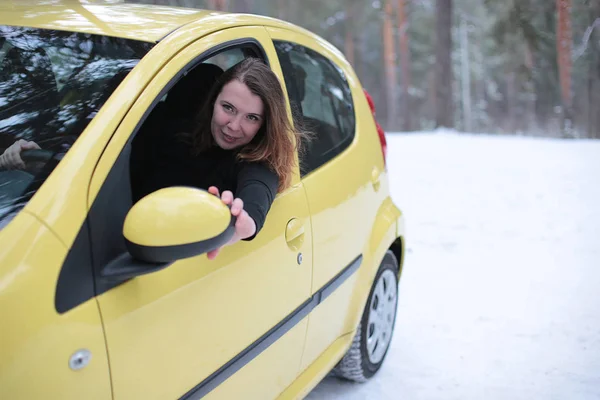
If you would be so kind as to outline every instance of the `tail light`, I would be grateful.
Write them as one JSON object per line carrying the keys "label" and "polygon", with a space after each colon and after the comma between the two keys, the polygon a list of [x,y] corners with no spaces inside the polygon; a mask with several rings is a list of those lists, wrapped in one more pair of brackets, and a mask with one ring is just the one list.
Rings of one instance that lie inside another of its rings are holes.
{"label": "tail light", "polygon": [[377,131],[379,138],[383,155],[384,161],[384,166],[386,162],[387,152],[387,143],[384,130],[378,122],[377,123],[376,116],[375,105],[373,100],[369,93],[365,89],[364,92],[367,100],[375,122]]}

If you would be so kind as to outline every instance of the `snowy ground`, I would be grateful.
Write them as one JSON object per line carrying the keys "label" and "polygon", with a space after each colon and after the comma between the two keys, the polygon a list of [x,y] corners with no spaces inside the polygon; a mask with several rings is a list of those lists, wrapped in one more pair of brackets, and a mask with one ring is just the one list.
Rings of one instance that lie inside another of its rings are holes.
{"label": "snowy ground", "polygon": [[393,198],[405,213],[407,220],[407,254],[401,283],[395,336],[383,368],[370,382],[358,385],[327,378],[308,396],[309,400],[420,399],[493,400],[600,399],[600,142],[438,133],[388,134],[389,152],[388,160]]}

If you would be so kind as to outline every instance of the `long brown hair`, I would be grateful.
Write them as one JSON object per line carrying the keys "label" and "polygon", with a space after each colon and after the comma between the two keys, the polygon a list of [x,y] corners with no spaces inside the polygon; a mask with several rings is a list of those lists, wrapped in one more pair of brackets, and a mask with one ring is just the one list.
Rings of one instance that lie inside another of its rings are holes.
{"label": "long brown hair", "polygon": [[244,83],[254,95],[259,96],[263,103],[265,113],[262,125],[253,140],[239,149],[237,153],[237,160],[251,162],[263,162],[279,176],[279,193],[290,185],[293,171],[296,165],[295,154],[298,150],[300,158],[302,144],[308,139],[309,134],[300,128],[295,128],[289,120],[286,110],[286,101],[281,84],[274,72],[261,60],[257,58],[246,58],[223,73],[212,88],[208,98],[199,112],[196,127],[191,136],[192,151],[195,155],[215,145],[211,130],[211,123],[214,105],[218,96],[225,85],[234,80]]}

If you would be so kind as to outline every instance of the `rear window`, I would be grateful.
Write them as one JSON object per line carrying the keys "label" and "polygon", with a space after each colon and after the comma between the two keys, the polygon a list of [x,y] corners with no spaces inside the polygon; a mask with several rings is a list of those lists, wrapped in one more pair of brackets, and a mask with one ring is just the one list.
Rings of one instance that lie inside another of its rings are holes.
{"label": "rear window", "polygon": [[119,84],[153,45],[149,43],[89,34],[6,26],[0,26],[0,229],[25,205],[49,175]]}

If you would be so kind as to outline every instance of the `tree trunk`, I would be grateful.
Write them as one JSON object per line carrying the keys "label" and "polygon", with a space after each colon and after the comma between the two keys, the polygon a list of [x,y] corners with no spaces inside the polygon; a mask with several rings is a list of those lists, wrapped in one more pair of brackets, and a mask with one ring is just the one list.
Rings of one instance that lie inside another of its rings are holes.
{"label": "tree trunk", "polygon": [[430,68],[427,73],[427,100],[426,114],[428,119],[434,122],[436,117],[437,103],[436,77],[436,72],[435,68]]}
{"label": "tree trunk", "polygon": [[396,57],[394,48],[393,31],[392,25],[393,17],[393,9],[392,0],[386,0],[385,2],[383,28],[383,37],[385,76],[385,80],[382,84],[386,92],[387,113],[386,118],[386,129],[395,129],[396,117],[396,88],[397,84],[396,71]]}
{"label": "tree trunk", "polygon": [[208,0],[209,8],[213,10],[222,11],[227,11],[228,9],[228,1],[226,0]]}
{"label": "tree trunk", "polygon": [[472,119],[471,96],[471,73],[469,53],[469,41],[467,20],[462,19],[460,27],[460,39],[461,61],[461,94],[463,113],[463,130],[467,132],[472,132]]}
{"label": "tree trunk", "polygon": [[452,0],[436,0],[436,48],[435,52],[436,58],[436,126],[441,127],[454,128],[453,107],[453,96],[452,89],[453,79],[451,53],[452,49]]}
{"label": "tree trunk", "polygon": [[277,0],[276,3],[277,14],[276,12],[277,18],[284,20],[285,18],[286,20],[286,4],[285,0]]}
{"label": "tree trunk", "polygon": [[[592,56],[590,72],[590,79],[591,83],[589,89],[590,93],[588,105],[592,111],[588,131],[589,132],[588,137],[600,139],[600,113],[596,112],[596,107],[600,102],[600,26],[591,34],[590,49]],[[592,13],[595,18],[600,18],[600,2],[596,2],[592,7]]]}
{"label": "tree trunk", "polygon": [[559,76],[562,104],[561,127],[563,135],[570,135],[572,130],[572,100],[571,91],[572,49],[572,38],[570,13],[571,9],[571,0],[556,0],[556,4],[558,16],[557,21],[557,38],[556,36]]}
{"label": "tree trunk", "polygon": [[503,127],[504,131],[511,134],[515,133],[517,124],[516,117],[516,111],[517,103],[516,98],[517,94],[516,85],[516,73],[508,68],[505,75],[506,81],[506,112]]}
{"label": "tree trunk", "polygon": [[354,20],[354,4],[348,5],[347,13],[344,25],[345,29],[345,55],[350,64],[354,66],[355,60],[355,50],[353,22]]}
{"label": "tree trunk", "polygon": [[528,132],[532,132],[537,129],[536,122],[536,114],[535,107],[537,94],[535,91],[535,82],[533,81],[534,67],[535,67],[533,45],[529,40],[525,44],[525,65],[529,72],[529,78],[525,85],[527,94],[526,113],[527,111],[526,120],[526,128]]}
{"label": "tree trunk", "polygon": [[588,137],[600,139],[600,113],[597,112],[597,105],[600,104],[600,34],[597,34],[594,43],[592,62],[590,64],[590,72],[589,101],[588,105],[590,108],[589,124],[588,133]]}
{"label": "tree trunk", "polygon": [[254,0],[237,0],[232,2],[231,1],[230,8],[231,8],[233,12],[244,13],[252,13],[254,9]]}
{"label": "tree trunk", "polygon": [[409,46],[408,27],[409,25],[406,10],[406,0],[397,0],[398,12],[397,18],[398,20],[399,42],[399,53],[401,72],[402,91],[400,104],[402,111],[401,113],[403,117],[402,125],[402,129],[406,131],[413,130],[411,116],[412,112],[411,107],[410,92],[410,88],[412,84],[411,79],[411,70],[410,72],[411,60]]}
{"label": "tree trunk", "polygon": [[[365,61],[367,53],[367,40],[366,35],[358,35],[356,39],[355,54],[355,70],[357,75],[361,80],[365,80],[369,74],[366,74]],[[374,97],[375,92],[370,94]]]}

